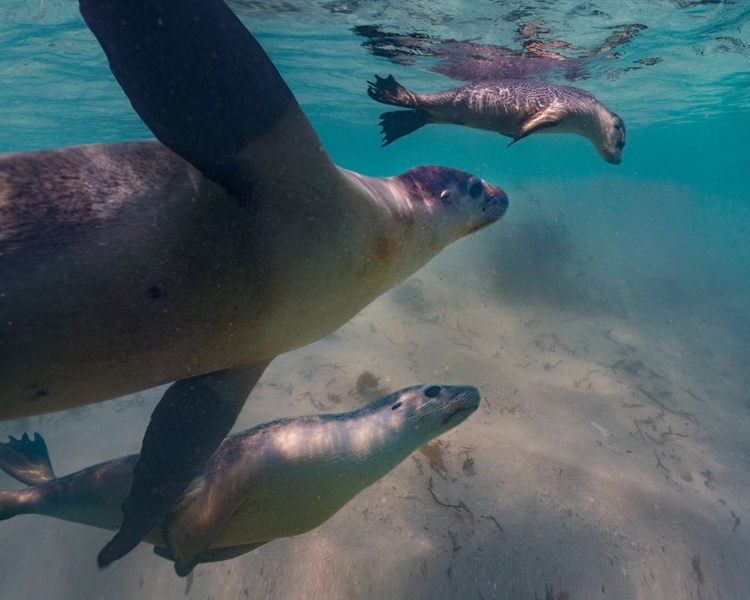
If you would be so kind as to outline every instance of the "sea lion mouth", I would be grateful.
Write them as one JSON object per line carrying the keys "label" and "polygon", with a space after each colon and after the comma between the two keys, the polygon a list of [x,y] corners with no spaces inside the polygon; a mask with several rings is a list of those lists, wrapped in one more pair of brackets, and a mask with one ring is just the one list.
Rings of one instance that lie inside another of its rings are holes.
{"label": "sea lion mouth", "polygon": [[469,229],[468,232],[470,234],[485,228],[495,222],[494,220],[490,221],[476,225]]}
{"label": "sea lion mouth", "polygon": [[442,423],[445,424],[452,420],[456,415],[465,412],[473,412],[475,409],[475,407],[463,406],[465,407],[459,407],[447,415],[443,418]]}
{"label": "sea lion mouth", "polygon": [[486,198],[486,203],[483,208],[483,220],[470,228],[467,233],[473,233],[488,226],[499,220],[506,214],[509,204],[509,200],[507,194],[501,189],[485,182]]}
{"label": "sea lion mouth", "polygon": [[610,164],[617,165],[621,164],[622,160],[621,152],[602,151],[602,158]]}

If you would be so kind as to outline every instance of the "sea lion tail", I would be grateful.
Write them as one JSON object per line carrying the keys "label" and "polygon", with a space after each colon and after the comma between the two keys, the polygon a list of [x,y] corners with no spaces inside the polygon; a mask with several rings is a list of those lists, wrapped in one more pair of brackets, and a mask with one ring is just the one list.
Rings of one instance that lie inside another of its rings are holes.
{"label": "sea lion tail", "polygon": [[41,435],[35,432],[33,440],[29,438],[28,434],[24,433],[20,440],[9,435],[9,442],[0,443],[0,468],[12,477],[27,485],[32,486],[44,483],[55,478],[45,442]]}
{"label": "sea lion tail", "polygon": [[394,77],[390,75],[386,78],[382,78],[375,74],[375,82],[368,81],[368,95],[373,99],[381,103],[408,108],[415,108],[419,107],[419,99],[417,95],[407,89],[396,81]]}
{"label": "sea lion tail", "polygon": [[427,124],[431,121],[428,113],[420,109],[415,110],[395,111],[387,112],[380,115],[380,123],[383,139],[382,147],[385,147],[397,139],[409,134]]}

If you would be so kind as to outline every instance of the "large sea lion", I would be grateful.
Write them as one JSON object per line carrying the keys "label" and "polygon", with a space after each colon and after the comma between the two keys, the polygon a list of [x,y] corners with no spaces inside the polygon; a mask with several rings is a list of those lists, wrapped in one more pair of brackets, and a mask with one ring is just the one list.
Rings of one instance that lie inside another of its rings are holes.
{"label": "large sea lion", "polygon": [[[186,576],[196,564],[234,558],[275,539],[300,534],[319,526],[361,491],[377,481],[406,458],[412,451],[464,421],[479,406],[480,396],[475,387],[426,385],[405,388],[348,413],[283,419],[260,425],[225,439],[203,469],[162,522],[144,540],[156,545],[155,553],[175,561],[177,575]],[[0,521],[21,514],[40,514],[112,530],[118,529],[122,516],[120,507],[129,490],[137,455],[122,457],[58,478],[54,475],[44,441],[37,433],[33,441],[25,436],[0,444],[0,468],[30,487],[17,491],[0,491]]]}
{"label": "large sea lion", "polygon": [[533,133],[572,133],[580,135],[591,141],[603,159],[612,164],[619,164],[625,143],[625,127],[621,118],[603,105],[591,94],[579,88],[526,80],[510,79],[478,83],[431,94],[417,94],[405,88],[390,75],[386,79],[376,76],[374,82],[369,82],[368,95],[378,102],[410,109],[406,111],[392,111],[381,114],[381,127],[385,146],[429,123],[459,124],[500,133],[513,139],[510,145]]}
{"label": "large sea lion", "polygon": [[446,245],[501,218],[508,206],[505,192],[467,173],[440,167],[418,167],[396,177],[372,178],[336,167],[272,61],[223,0],[79,0],[82,15],[104,49],[112,71],[134,107],[159,141],[73,147],[0,156],[0,418],[9,419],[85,405],[174,381],[154,411],[143,441],[120,531],[98,556],[102,566],[124,555],[159,523],[228,433],[252,388],[274,356],[314,341],[334,331],[379,295],[417,270]]}

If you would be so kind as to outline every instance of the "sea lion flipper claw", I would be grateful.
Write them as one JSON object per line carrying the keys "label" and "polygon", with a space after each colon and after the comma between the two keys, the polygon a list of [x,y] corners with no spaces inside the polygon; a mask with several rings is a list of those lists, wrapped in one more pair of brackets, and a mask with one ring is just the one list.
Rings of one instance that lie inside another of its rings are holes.
{"label": "sea lion flipper claw", "polygon": [[271,360],[266,360],[244,368],[221,371],[178,381],[168,389],[155,409],[145,435],[139,459],[133,471],[133,482],[129,495],[122,506],[123,518],[120,530],[98,555],[99,567],[106,566],[129,552],[155,527],[160,523],[193,479],[200,471],[232,427],[247,397]]}
{"label": "sea lion flipper claw", "polygon": [[294,96],[269,58],[255,39],[223,0],[80,0],[81,14],[108,57],[111,70],[141,118],[159,140],[214,181],[234,189],[241,172],[239,153],[253,140],[270,131],[289,108],[299,109]]}

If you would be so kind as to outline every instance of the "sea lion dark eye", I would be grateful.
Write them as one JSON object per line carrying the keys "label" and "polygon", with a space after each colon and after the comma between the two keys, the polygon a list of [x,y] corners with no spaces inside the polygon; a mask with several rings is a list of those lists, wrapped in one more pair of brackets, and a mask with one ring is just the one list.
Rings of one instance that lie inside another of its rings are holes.
{"label": "sea lion dark eye", "polygon": [[424,390],[424,395],[428,397],[429,398],[433,398],[437,397],[440,393],[441,391],[441,387],[439,386],[431,386]]}
{"label": "sea lion dark eye", "polygon": [[479,198],[482,194],[484,190],[483,184],[480,180],[476,180],[470,184],[468,192],[470,196],[474,199]]}
{"label": "sea lion dark eye", "polygon": [[399,408],[402,404],[402,402],[398,401],[400,402],[396,402],[391,408],[393,410],[395,410]]}
{"label": "sea lion dark eye", "polygon": [[446,189],[441,192],[440,197],[443,201],[444,200],[449,198],[451,193],[450,189]]}

